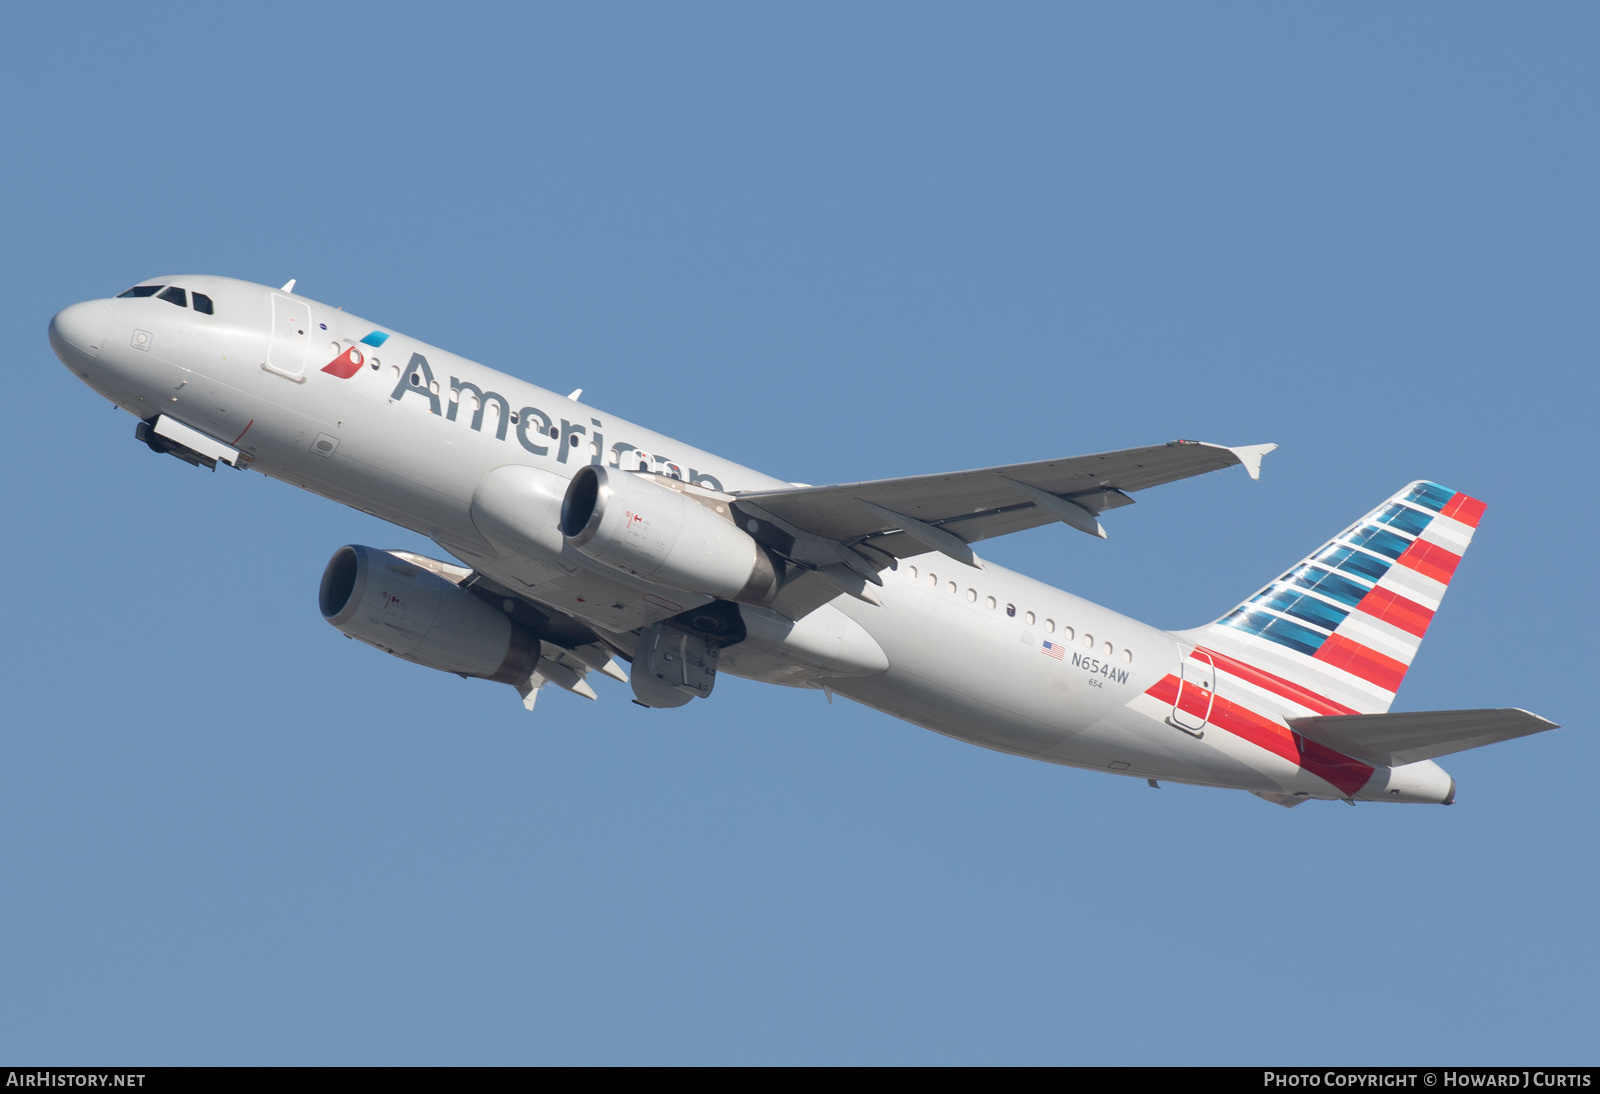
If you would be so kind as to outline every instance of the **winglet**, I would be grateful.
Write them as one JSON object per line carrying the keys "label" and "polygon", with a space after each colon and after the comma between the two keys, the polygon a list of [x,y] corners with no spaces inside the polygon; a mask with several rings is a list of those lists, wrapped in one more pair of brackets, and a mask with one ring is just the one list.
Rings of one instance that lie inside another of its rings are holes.
{"label": "winglet", "polygon": [[1261,462],[1264,455],[1276,449],[1278,445],[1270,444],[1230,447],[1229,451],[1235,455],[1253,480],[1259,480]]}

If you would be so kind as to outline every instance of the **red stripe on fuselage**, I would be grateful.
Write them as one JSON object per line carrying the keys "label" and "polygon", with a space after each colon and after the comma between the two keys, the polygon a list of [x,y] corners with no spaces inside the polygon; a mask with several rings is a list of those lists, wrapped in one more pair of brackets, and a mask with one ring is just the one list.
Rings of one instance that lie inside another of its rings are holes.
{"label": "red stripe on fuselage", "polygon": [[1456,493],[1441,511],[1441,515],[1458,521],[1474,528],[1478,527],[1481,518],[1486,509],[1486,503],[1462,493]]}
{"label": "red stripe on fuselage", "polygon": [[1361,601],[1356,610],[1403,630],[1419,638],[1423,637],[1434,612],[1386,588],[1373,588]]}
{"label": "red stripe on fuselage", "polygon": [[1397,691],[1407,669],[1406,665],[1335,633],[1327,638],[1314,656],[1318,660],[1349,672],[1392,693]]}
{"label": "red stripe on fuselage", "polygon": [[1206,647],[1198,647],[1199,651],[1210,657],[1218,669],[1232,676],[1262,688],[1319,714],[1327,715],[1360,713],[1355,710],[1337,703],[1300,685]]}
{"label": "red stripe on fuselage", "polygon": [[1301,752],[1303,766],[1351,797],[1360,791],[1372,777],[1375,768],[1355,759],[1343,755],[1330,748],[1295,732],[1294,739]]}
{"label": "red stripe on fuselage", "polygon": [[[1357,793],[1371,778],[1374,768],[1301,736],[1282,723],[1220,696],[1211,696],[1209,725],[1230,733],[1293,763],[1319,777],[1348,796]],[[1177,676],[1169,674],[1145,693],[1169,706],[1177,704],[1180,697],[1180,685]],[[1207,717],[1205,693],[1200,688],[1182,688],[1182,710],[1199,720]]]}

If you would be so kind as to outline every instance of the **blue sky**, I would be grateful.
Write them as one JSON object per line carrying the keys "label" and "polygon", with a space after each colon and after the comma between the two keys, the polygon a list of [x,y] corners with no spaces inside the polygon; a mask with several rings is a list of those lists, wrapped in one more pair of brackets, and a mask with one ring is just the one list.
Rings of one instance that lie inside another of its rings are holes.
{"label": "blue sky", "polygon": [[[318,6],[15,9],[0,44],[0,201],[11,414],[1,437],[11,585],[0,781],[0,1058],[44,1063],[1487,1063],[1594,1062],[1600,1009],[1592,723],[1595,355],[1598,15],[1587,5],[826,5]],[[1428,477],[1487,500],[1488,512],[1396,708],[1525,706],[1569,728],[1446,759],[1461,789],[1456,807],[1273,807],[1247,795],[1113,778],[991,754],[846,703],[723,677],[709,702],[645,712],[603,681],[597,705],[557,692],[528,717],[508,688],[431,673],[341,638],[314,609],[321,566],[345,542],[431,550],[420,538],[254,474],[204,473],[136,445],[132,425],[57,364],[44,336],[55,309],[175,271],[227,274],[300,291],[788,479],[824,484],[1194,439],[1279,445],[1256,484],[1237,471],[1150,491],[1109,519],[1107,543],[1050,527],[986,545],[985,556],[1164,627],[1211,620],[1408,480]]]}

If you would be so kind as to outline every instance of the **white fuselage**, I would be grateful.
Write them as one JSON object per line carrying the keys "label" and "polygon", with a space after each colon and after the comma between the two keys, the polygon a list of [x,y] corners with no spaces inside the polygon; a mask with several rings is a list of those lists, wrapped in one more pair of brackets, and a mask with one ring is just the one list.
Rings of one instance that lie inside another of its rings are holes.
{"label": "white fuselage", "polygon": [[[173,277],[162,282],[205,293],[215,304],[209,316],[156,298],[93,301],[64,310],[51,325],[57,353],[85,383],[142,420],[163,414],[237,449],[248,467],[427,536],[478,571],[604,633],[626,633],[663,615],[649,596],[551,552],[507,556],[473,523],[473,496],[490,471],[510,464],[542,468],[566,479],[590,462],[705,482],[727,493],[782,488],[790,484],[394,331],[375,346],[361,342],[379,327],[335,308],[265,287],[216,277]],[[1180,638],[991,563],[979,570],[931,553],[882,573],[881,607],[841,594],[829,608],[839,623],[811,642],[835,643],[849,663],[851,643],[876,646],[885,661],[853,675],[753,627],[750,640],[723,651],[724,670],[769,682],[821,687],[951,737],[1023,756],[1122,774],[1266,792],[1397,800],[1441,800],[1444,775],[1431,763],[1379,770],[1358,794],[1339,789],[1294,763],[1227,732],[1189,733],[1171,724],[1148,690],[1179,670],[1187,648]],[[1281,716],[1302,711],[1235,685],[1234,699]],[[353,346],[361,367],[346,379],[320,370]],[[478,393],[498,393],[515,419],[494,413],[499,403]],[[420,382],[410,384],[417,356],[426,363]]]}

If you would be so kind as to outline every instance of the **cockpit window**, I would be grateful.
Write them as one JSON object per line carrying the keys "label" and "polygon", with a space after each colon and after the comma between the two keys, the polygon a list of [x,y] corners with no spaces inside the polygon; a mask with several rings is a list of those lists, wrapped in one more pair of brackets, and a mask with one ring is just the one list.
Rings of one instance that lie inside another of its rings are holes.
{"label": "cockpit window", "polygon": [[192,297],[194,310],[208,315],[213,314],[213,304],[211,299],[208,295],[198,292],[193,292]]}
{"label": "cockpit window", "polygon": [[177,306],[186,308],[188,304],[187,297],[185,290],[179,287],[174,286],[168,288],[159,295],[159,299],[172,303]]}
{"label": "cockpit window", "polygon": [[152,296],[161,290],[163,286],[159,285],[144,285],[131,288],[118,296],[118,298],[140,298]]}

